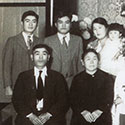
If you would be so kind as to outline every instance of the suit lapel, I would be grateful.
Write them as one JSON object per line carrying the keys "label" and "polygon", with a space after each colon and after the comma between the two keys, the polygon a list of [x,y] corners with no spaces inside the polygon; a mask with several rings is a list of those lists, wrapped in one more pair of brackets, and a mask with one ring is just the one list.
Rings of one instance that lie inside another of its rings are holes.
{"label": "suit lapel", "polygon": [[55,38],[55,40],[53,42],[53,47],[54,45],[53,50],[56,54],[60,61],[61,59],[61,55],[60,46],[61,44],[59,39],[56,33]]}
{"label": "suit lapel", "polygon": [[76,49],[75,45],[76,47],[76,42],[74,42],[73,38],[74,40],[73,35],[70,34],[69,49],[70,53],[70,58],[72,58],[75,52],[75,47]]}
{"label": "suit lapel", "polygon": [[37,38],[34,34],[33,36],[33,46],[42,42],[43,41],[39,41],[42,39]]}
{"label": "suit lapel", "polygon": [[29,73],[29,81],[28,79],[29,86],[27,87],[31,87],[31,92],[30,92],[32,100],[31,103],[32,101],[31,107],[32,105],[35,109],[36,107],[36,85],[34,73],[34,72],[33,68]]}
{"label": "suit lapel", "polygon": [[21,32],[18,36],[18,40],[17,41],[20,45],[20,46],[26,50],[27,50],[27,47],[23,36]]}
{"label": "suit lapel", "polygon": [[34,71],[33,68],[29,74],[29,84],[31,84],[32,90],[35,90],[36,92],[36,83],[34,73]]}
{"label": "suit lapel", "polygon": [[50,83],[53,81],[50,81],[51,79],[50,73],[49,75],[47,71],[48,76],[45,77],[45,95],[49,92],[50,88],[49,90],[50,87]]}
{"label": "suit lapel", "polygon": [[47,72],[48,76],[46,76],[45,81],[44,94],[44,108],[45,110],[48,106],[50,102],[50,96],[52,92],[51,89],[52,91],[51,87],[52,88],[51,84],[52,85],[51,83],[53,82],[51,78],[51,75],[48,71],[47,69]]}

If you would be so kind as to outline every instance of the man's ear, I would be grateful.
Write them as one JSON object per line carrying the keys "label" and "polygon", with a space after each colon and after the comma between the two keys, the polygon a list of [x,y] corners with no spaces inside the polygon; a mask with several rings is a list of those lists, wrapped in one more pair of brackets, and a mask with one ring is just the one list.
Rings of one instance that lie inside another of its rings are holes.
{"label": "man's ear", "polygon": [[47,61],[49,61],[50,57],[50,55],[48,55],[48,57]]}
{"label": "man's ear", "polygon": [[101,63],[98,59],[98,66],[102,65],[101,64]]}
{"label": "man's ear", "polygon": [[21,25],[23,25],[23,21],[21,21]]}
{"label": "man's ear", "polygon": [[33,62],[33,54],[31,54],[30,57]]}
{"label": "man's ear", "polygon": [[57,29],[57,23],[55,21],[55,26]]}
{"label": "man's ear", "polygon": [[84,62],[82,58],[81,60],[82,66],[84,66]]}

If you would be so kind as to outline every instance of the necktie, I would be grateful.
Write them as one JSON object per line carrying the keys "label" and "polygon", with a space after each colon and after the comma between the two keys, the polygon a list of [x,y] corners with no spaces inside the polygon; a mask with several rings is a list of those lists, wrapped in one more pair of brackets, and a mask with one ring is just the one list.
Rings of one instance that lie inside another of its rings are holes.
{"label": "necktie", "polygon": [[28,49],[30,49],[32,42],[30,34],[27,39]]}
{"label": "necktie", "polygon": [[65,39],[66,37],[64,35],[63,40],[63,45],[64,45],[67,50],[68,48],[68,46]]}
{"label": "necktie", "polygon": [[38,87],[36,93],[37,99],[40,100],[43,98],[43,82],[41,76],[42,71],[39,71],[38,83]]}

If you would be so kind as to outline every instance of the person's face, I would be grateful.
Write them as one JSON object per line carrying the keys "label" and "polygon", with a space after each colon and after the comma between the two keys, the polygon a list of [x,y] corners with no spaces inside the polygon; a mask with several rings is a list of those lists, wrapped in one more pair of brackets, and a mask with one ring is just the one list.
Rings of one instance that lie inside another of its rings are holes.
{"label": "person's face", "polygon": [[70,31],[71,23],[69,17],[65,16],[63,17],[58,19],[56,23],[55,24],[56,27],[58,32],[62,34],[65,34],[69,32]]}
{"label": "person's face", "polygon": [[86,72],[92,72],[96,71],[98,67],[99,61],[96,54],[92,52],[91,52],[87,53],[87,54],[84,58],[84,60],[83,60]]}
{"label": "person's face", "polygon": [[91,35],[89,32],[90,31],[84,30],[86,31],[83,31],[82,35],[85,40],[86,40],[90,39]]}
{"label": "person's face", "polygon": [[113,30],[109,31],[109,35],[108,33],[110,39],[112,40],[116,40],[120,38],[121,35],[119,31],[115,30]]}
{"label": "person's face", "polygon": [[105,37],[107,32],[107,28],[103,25],[98,23],[94,23],[93,26],[93,32],[97,39],[103,39]]}
{"label": "person's face", "polygon": [[30,15],[26,17],[22,23],[24,32],[32,34],[35,30],[37,26],[37,20],[35,16],[30,16]]}
{"label": "person's face", "polygon": [[31,55],[31,58],[34,62],[35,66],[39,69],[40,69],[44,68],[49,60],[50,56],[45,48],[38,48],[34,50],[33,55]]}

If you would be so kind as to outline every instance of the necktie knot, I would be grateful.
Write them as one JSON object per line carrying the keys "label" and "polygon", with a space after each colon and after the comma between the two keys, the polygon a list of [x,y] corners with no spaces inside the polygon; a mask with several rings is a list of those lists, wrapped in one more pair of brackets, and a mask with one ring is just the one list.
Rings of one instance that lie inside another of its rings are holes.
{"label": "necktie knot", "polygon": [[66,41],[66,36],[63,37],[63,42]]}
{"label": "necktie knot", "polygon": [[39,71],[39,76],[41,76],[42,72],[43,71]]}

